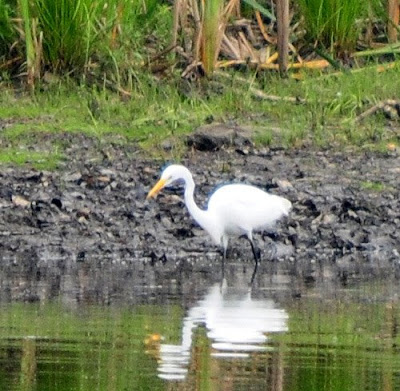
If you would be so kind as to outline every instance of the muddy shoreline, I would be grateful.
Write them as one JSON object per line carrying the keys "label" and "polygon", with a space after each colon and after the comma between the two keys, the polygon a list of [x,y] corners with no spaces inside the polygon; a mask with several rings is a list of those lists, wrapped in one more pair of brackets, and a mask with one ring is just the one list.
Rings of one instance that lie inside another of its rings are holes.
{"label": "muddy shoreline", "polygon": [[[67,158],[58,171],[47,172],[15,167],[2,167],[0,171],[0,300],[39,300],[67,293],[81,301],[89,291],[93,301],[107,302],[116,296],[139,297],[145,286],[192,290],[201,285],[203,280],[217,280],[220,269],[220,253],[207,236],[192,220],[184,206],[179,188],[165,191],[154,201],[145,201],[146,193],[159,175],[162,163],[144,156],[135,146],[101,145],[86,137],[72,140],[66,151]],[[255,149],[250,146],[236,147],[210,152],[190,149],[182,161],[192,172],[197,186],[195,196],[199,206],[204,206],[209,193],[220,183],[245,182],[284,196],[292,201],[294,207],[289,219],[278,226],[276,232],[257,236],[264,260],[254,283],[280,271],[308,283],[325,280],[345,283],[351,278],[400,277],[400,156],[395,152],[382,154],[366,152]],[[252,254],[247,242],[234,239],[231,243],[230,262],[241,270],[252,268]],[[187,280],[196,272],[197,277],[182,289],[182,278]]]}

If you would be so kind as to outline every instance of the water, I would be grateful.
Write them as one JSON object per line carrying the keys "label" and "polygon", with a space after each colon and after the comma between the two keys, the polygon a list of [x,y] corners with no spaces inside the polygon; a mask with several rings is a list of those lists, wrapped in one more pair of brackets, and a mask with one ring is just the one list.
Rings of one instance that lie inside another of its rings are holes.
{"label": "water", "polygon": [[118,269],[85,269],[61,276],[56,281],[48,276],[21,278],[19,273],[1,280],[0,337],[0,390],[251,390],[400,390],[400,340],[398,333],[400,321],[399,289],[396,281],[354,281],[345,286],[323,279],[310,284],[282,272],[258,275],[252,289],[247,285],[252,272],[240,264],[231,264],[223,281],[213,269],[183,270],[179,275],[164,273],[162,266],[147,269],[138,274],[128,274],[129,267]]}

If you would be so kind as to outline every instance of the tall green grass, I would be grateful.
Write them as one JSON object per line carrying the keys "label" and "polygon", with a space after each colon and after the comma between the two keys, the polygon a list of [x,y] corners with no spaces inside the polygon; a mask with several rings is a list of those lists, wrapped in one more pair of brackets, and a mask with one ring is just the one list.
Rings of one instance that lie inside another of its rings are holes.
{"label": "tall green grass", "polygon": [[80,69],[88,65],[89,59],[101,64],[101,58],[119,49],[123,42],[128,47],[139,50],[139,41],[143,42],[146,31],[144,31],[147,24],[155,20],[155,15],[159,4],[158,0],[63,0],[58,1],[48,0],[35,0],[34,5],[40,27],[43,32],[43,41],[45,61],[55,69]]}
{"label": "tall green grass", "polygon": [[172,16],[166,5],[159,0],[98,0],[94,20],[93,28],[96,40],[93,46],[95,63],[108,78],[119,88],[134,90],[134,84],[138,84],[137,72],[146,62],[147,58],[161,50],[169,40],[169,35],[171,30]]}
{"label": "tall green grass", "polygon": [[15,39],[16,35],[14,28],[12,23],[13,11],[10,5],[4,0],[0,0],[0,56],[7,55],[10,48]]}
{"label": "tall green grass", "polygon": [[102,32],[110,35],[111,42],[112,46],[124,44],[127,40],[131,43],[136,40],[140,40],[139,38],[143,32],[141,29],[145,29],[151,22],[156,24],[160,22],[157,18],[157,14],[158,6],[161,4],[159,0],[98,0],[96,7],[97,10],[95,15],[98,32]]}
{"label": "tall green grass", "polygon": [[92,45],[93,37],[91,26],[91,20],[93,12],[90,0],[60,0],[56,1],[48,0],[35,0],[33,8],[34,13],[38,20],[39,27],[43,33],[43,55],[45,64],[50,66],[54,69],[72,69],[76,68],[81,69],[88,60],[89,52]]}
{"label": "tall green grass", "polygon": [[361,30],[362,24],[368,13],[372,8],[373,3],[377,3],[377,0],[369,0],[365,1],[355,0],[300,0],[299,4],[302,15],[304,16],[308,38],[313,41],[323,46],[340,57],[354,50]]}
{"label": "tall green grass", "polygon": [[[135,67],[145,55],[145,39],[151,33],[156,33],[170,18],[164,13],[160,23],[159,16],[167,6],[158,0],[0,0],[0,55],[10,63],[18,67],[24,62],[28,75],[34,71],[36,78],[46,70],[54,73],[79,75],[86,74],[87,70],[102,75],[109,73],[119,73],[119,68]],[[157,36],[161,43],[167,40],[167,35],[163,32]],[[10,47],[15,47],[19,55],[9,52]]]}

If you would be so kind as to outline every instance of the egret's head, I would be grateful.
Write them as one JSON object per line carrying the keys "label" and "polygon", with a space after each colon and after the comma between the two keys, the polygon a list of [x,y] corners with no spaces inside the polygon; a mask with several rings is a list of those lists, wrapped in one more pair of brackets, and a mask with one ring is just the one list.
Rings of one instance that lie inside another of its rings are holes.
{"label": "egret's head", "polygon": [[177,165],[173,164],[166,167],[162,173],[160,179],[148,193],[147,198],[155,197],[163,188],[168,186],[177,181],[182,180],[186,182],[187,178],[191,177],[189,170],[185,167],[181,165]]}

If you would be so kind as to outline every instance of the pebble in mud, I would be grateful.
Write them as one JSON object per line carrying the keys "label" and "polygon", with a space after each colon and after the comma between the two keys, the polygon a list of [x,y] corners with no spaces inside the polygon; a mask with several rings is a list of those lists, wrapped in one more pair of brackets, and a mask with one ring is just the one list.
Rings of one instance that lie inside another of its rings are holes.
{"label": "pebble in mud", "polygon": [[[134,146],[107,146],[114,159],[104,159],[104,154],[99,153],[95,142],[87,138],[84,145],[94,147],[81,150],[78,143],[72,143],[68,150],[70,159],[63,169],[51,173],[42,173],[33,169],[8,167],[0,172],[0,271],[5,278],[17,274],[30,276],[40,263],[40,276],[58,276],[61,285],[63,269],[77,274],[90,273],[97,275],[97,285],[99,273],[112,274],[111,267],[132,275],[146,267],[157,264],[157,272],[180,273],[186,272],[185,262],[190,263],[192,267],[220,266],[221,254],[204,232],[194,223],[183,204],[181,188],[165,189],[157,201],[146,201],[144,197],[164,165],[140,155]],[[250,146],[247,156],[234,151],[236,147],[212,152],[190,151],[181,162],[191,169],[196,183],[195,197],[200,207],[205,205],[210,191],[220,184],[235,181],[250,183],[276,194],[282,194],[293,202],[293,210],[288,220],[278,225],[275,239],[256,235],[265,259],[260,271],[267,270],[272,251],[269,245],[272,239],[276,246],[274,260],[289,267],[295,273],[308,272],[308,267],[314,260],[321,268],[329,264],[330,276],[361,274],[363,268],[373,271],[372,275],[391,273],[399,275],[400,259],[400,182],[392,169],[400,166],[400,159],[397,155],[324,151],[321,155],[305,150],[265,150],[261,153]],[[251,262],[252,254],[248,242],[238,239],[232,241],[231,262]],[[337,273],[331,273],[332,264],[337,266]],[[103,271],[96,270],[102,264]],[[81,260],[79,254],[86,254]]]}

